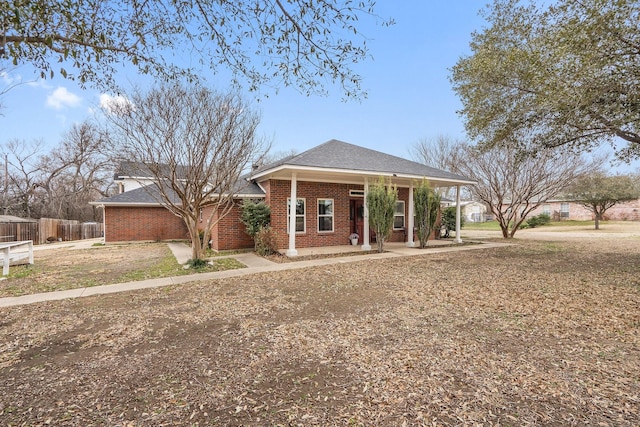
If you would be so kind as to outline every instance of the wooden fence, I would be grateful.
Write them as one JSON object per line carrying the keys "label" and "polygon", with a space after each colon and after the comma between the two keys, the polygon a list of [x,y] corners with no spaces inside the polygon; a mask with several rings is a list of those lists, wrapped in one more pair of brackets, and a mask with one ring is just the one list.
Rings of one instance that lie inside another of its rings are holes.
{"label": "wooden fence", "polygon": [[58,224],[57,233],[58,238],[62,238],[63,241],[67,241],[88,239],[102,237],[102,223],[84,223],[80,224]]}
{"label": "wooden fence", "polygon": [[42,218],[37,222],[24,222],[0,223],[0,242],[10,242],[31,240],[35,244],[43,244],[55,241],[68,241],[103,237],[103,223],[80,223],[74,220],[65,220],[46,218]]}
{"label": "wooden fence", "polygon": [[6,242],[25,241],[30,240],[36,243],[40,241],[39,226],[38,222],[22,222],[18,223],[12,222],[14,223],[0,223],[0,242]]}

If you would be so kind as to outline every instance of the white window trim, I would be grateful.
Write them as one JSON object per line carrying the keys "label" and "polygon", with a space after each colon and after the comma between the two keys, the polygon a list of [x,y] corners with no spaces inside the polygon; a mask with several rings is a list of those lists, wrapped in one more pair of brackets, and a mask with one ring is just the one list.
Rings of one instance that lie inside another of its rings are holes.
{"label": "white window trim", "polygon": [[[396,213],[395,205],[394,208],[394,216],[393,214],[394,219],[393,224],[394,222],[393,229],[394,230],[404,230],[406,226],[406,205],[404,200],[399,200],[395,203],[402,203],[403,208],[402,213],[401,215]],[[400,228],[396,228],[395,225],[395,218],[402,216],[403,220],[403,226]]]}
{"label": "white window trim", "polygon": [[[323,234],[329,233],[333,233],[335,229],[335,206],[334,199],[328,198],[317,198],[317,219],[318,217],[317,224],[317,232]],[[320,202],[323,201],[331,201],[331,211],[332,211],[331,215],[323,214],[322,216],[319,212]],[[320,217],[331,217],[331,230],[320,230]]]}
{"label": "white window trim", "polygon": [[[301,231],[296,231],[295,234],[305,234],[306,232],[306,215],[307,209],[306,202],[306,198],[298,198],[295,200],[301,200],[303,201],[304,209],[304,214],[300,215],[296,214],[296,217],[300,217],[299,216],[303,217],[303,230]],[[291,197],[287,198],[287,234],[290,234],[290,205]]]}

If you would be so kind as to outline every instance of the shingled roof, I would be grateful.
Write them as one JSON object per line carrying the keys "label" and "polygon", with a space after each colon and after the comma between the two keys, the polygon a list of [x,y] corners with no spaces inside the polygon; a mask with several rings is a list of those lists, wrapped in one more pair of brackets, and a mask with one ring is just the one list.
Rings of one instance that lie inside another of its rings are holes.
{"label": "shingled roof", "polygon": [[[162,205],[159,201],[161,197],[158,190],[158,188],[154,185],[138,188],[128,191],[109,197],[101,199],[90,203],[96,205],[110,205],[114,206],[123,205],[129,205],[133,204],[137,205],[158,206]],[[172,202],[179,202],[174,192],[168,192],[172,197]]]}
{"label": "shingled roof", "polygon": [[[118,180],[126,177],[131,178],[149,178],[153,179],[155,175],[145,163],[129,161],[121,161],[114,175],[114,179]],[[162,163],[159,167],[160,175],[167,177],[172,175],[168,165]],[[176,168],[178,178],[184,178],[186,175],[186,167],[178,165]]]}
{"label": "shingled roof", "polygon": [[272,170],[286,167],[293,168],[300,167],[319,168],[350,171],[359,171],[365,173],[394,174],[427,178],[471,184],[475,183],[468,178],[446,171],[427,166],[423,164],[402,158],[334,139],[299,154],[290,156],[259,168],[252,173],[252,177],[256,178],[267,173]]}
{"label": "shingled roof", "polygon": [[[96,205],[101,205],[122,206],[126,205],[149,206],[161,206],[160,200],[162,200],[157,187],[154,185],[149,185],[144,187],[138,188],[92,202],[89,204]],[[233,186],[234,193],[246,197],[264,197],[264,191],[258,185],[243,178],[242,178]],[[171,196],[173,202],[176,203],[180,201],[171,189],[167,189],[167,193]]]}

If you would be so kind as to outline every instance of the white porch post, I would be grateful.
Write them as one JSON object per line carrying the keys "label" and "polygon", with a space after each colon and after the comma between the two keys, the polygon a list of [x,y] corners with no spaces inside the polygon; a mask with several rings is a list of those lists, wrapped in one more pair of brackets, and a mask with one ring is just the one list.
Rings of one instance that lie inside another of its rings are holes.
{"label": "white porch post", "polygon": [[103,225],[103,236],[102,240],[105,245],[107,241],[106,238],[106,209],[105,205],[101,205],[100,207],[102,207],[103,211],[103,221],[102,219]]}
{"label": "white porch post", "polygon": [[367,251],[371,250],[370,240],[369,221],[369,216],[367,200],[368,190],[368,178],[365,177],[364,186],[364,204],[363,202],[364,209],[363,240],[363,244],[360,249]]}
{"label": "white porch post", "polygon": [[460,219],[461,215],[460,196],[460,185],[456,185],[456,228],[455,232],[456,232],[455,242],[458,243],[462,243],[461,237],[460,234],[460,223],[461,223]]}
{"label": "white porch post", "polygon": [[291,177],[291,192],[290,196],[289,217],[289,237],[288,248],[285,254],[290,257],[297,256],[298,253],[295,247],[296,223],[297,191],[297,179],[295,171]]}
{"label": "white porch post", "polygon": [[414,194],[413,196],[414,191],[413,182],[411,182],[409,189],[409,201],[408,199],[409,206],[409,210],[408,214],[409,216],[408,220],[407,235],[408,236],[406,244],[407,247],[415,247],[414,238],[414,232],[413,234],[414,226]]}

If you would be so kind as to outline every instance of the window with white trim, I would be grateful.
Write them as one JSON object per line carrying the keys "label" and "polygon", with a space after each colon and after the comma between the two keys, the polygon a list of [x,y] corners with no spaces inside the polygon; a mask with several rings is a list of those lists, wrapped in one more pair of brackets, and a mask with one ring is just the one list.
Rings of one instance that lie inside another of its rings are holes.
{"label": "window with white trim", "polygon": [[569,218],[569,203],[568,203],[562,202],[564,203],[561,203],[560,213],[560,217],[563,218]]}
{"label": "window with white trim", "polygon": [[542,213],[546,215],[551,216],[551,205],[547,204],[544,204],[543,206]]}
{"label": "window with white trim", "polygon": [[[295,216],[296,214],[295,223],[295,233],[304,233],[306,230],[306,204],[305,199],[301,198],[302,199],[296,199],[296,203]],[[291,200],[289,197],[287,200],[287,233],[289,233],[290,221],[290,204]]]}
{"label": "window with white trim", "polygon": [[395,206],[394,213],[393,230],[405,229],[405,201],[397,201]]}
{"label": "window with white trim", "polygon": [[317,210],[318,218],[318,232],[334,232],[334,199],[318,199],[318,212]]}

